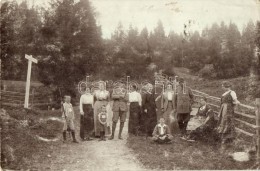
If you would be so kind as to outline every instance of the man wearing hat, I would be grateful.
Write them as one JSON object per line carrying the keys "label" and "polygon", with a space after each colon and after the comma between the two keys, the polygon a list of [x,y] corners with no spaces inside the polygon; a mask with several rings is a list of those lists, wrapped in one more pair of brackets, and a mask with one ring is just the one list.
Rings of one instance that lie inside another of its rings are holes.
{"label": "man wearing hat", "polygon": [[182,138],[185,138],[187,125],[190,119],[191,106],[193,102],[193,94],[190,88],[186,87],[186,85],[183,78],[180,78],[178,87],[176,88],[175,101],[175,107],[177,114],[177,119]]}

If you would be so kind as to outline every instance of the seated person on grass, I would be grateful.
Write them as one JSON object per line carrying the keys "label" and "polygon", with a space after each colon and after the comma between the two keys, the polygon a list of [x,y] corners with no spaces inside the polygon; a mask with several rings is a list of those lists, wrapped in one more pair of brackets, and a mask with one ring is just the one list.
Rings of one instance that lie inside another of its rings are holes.
{"label": "seated person on grass", "polygon": [[188,135],[187,141],[194,141],[200,139],[207,139],[211,137],[214,137],[214,130],[216,126],[217,122],[214,117],[214,113],[213,111],[207,103],[207,99],[206,97],[202,97],[200,100],[200,102],[201,106],[200,106],[196,115],[196,116],[201,117],[205,120],[204,121],[201,126],[190,132],[189,137]]}
{"label": "seated person on grass", "polygon": [[173,138],[173,136],[171,135],[169,127],[165,124],[165,120],[164,118],[160,118],[159,122],[160,123],[155,126],[152,136],[153,135],[152,139],[154,142],[161,143],[171,143],[171,142]]}

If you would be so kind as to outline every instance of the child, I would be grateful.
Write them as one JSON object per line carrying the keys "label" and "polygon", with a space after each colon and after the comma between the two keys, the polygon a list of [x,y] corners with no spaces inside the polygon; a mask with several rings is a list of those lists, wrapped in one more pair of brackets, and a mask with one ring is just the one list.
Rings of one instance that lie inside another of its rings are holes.
{"label": "child", "polygon": [[200,99],[200,102],[201,106],[200,106],[196,115],[197,116],[202,117],[204,120],[203,124],[194,130],[190,133],[187,140],[190,141],[195,141],[195,140],[200,138],[204,138],[208,139],[211,135],[211,138],[213,133],[214,135],[214,132],[213,131],[216,126],[216,121],[214,118],[214,113],[211,108],[207,105],[207,99],[208,98],[204,97]]}
{"label": "child", "polygon": [[170,131],[169,127],[165,124],[165,120],[164,118],[160,118],[159,122],[160,123],[156,125],[153,132],[153,136],[152,140],[155,142],[160,143],[171,143],[171,142],[173,138],[170,132]]}
{"label": "child", "polygon": [[105,132],[107,124],[107,116],[106,105],[104,105],[101,107],[101,111],[98,115],[99,122],[100,126],[100,141],[106,141],[105,134]]}
{"label": "child", "polygon": [[70,102],[71,101],[71,97],[69,96],[64,96],[64,98],[65,102],[62,105],[62,118],[64,119],[63,136],[64,143],[66,140],[66,132],[67,130],[71,131],[72,136],[73,140],[74,143],[78,143],[78,142],[75,137],[75,133],[74,120],[74,113],[72,105]]}

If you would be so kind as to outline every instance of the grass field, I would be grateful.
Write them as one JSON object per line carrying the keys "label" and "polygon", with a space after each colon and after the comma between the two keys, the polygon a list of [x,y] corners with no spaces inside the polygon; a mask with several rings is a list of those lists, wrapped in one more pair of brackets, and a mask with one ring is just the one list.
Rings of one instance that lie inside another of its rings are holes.
{"label": "grass field", "polygon": [[175,135],[173,144],[155,144],[150,141],[144,137],[129,137],[127,145],[130,147],[144,166],[149,169],[162,170],[219,170],[226,169],[224,170],[243,169],[248,169],[254,165],[254,161],[253,156],[250,161],[246,162],[238,162],[234,161],[232,157],[228,155],[229,151],[244,151],[244,146],[241,141],[236,141],[233,145],[233,149],[230,149],[224,153],[221,152],[219,144],[213,141],[209,142],[197,141],[199,142],[189,142],[182,140],[177,136]]}

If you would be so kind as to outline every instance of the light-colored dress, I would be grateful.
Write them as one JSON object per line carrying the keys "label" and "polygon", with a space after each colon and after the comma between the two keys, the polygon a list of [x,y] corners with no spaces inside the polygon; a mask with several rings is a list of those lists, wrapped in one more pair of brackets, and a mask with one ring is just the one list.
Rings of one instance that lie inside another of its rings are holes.
{"label": "light-colored dress", "polygon": [[96,100],[94,104],[94,124],[95,136],[100,136],[100,133],[101,129],[100,124],[98,118],[98,114],[101,112],[102,108],[103,105],[107,106],[109,98],[109,92],[106,90],[100,91],[102,90],[97,90],[94,94],[94,98],[95,96]]}
{"label": "light-colored dress", "polygon": [[176,122],[176,118],[174,109],[175,109],[174,101],[174,97],[175,95],[173,91],[166,91],[166,92],[162,94],[162,103],[161,105],[163,108],[164,109],[163,116],[165,120],[165,124],[169,126],[171,134],[172,133],[173,133],[175,126],[174,127],[174,122]]}

